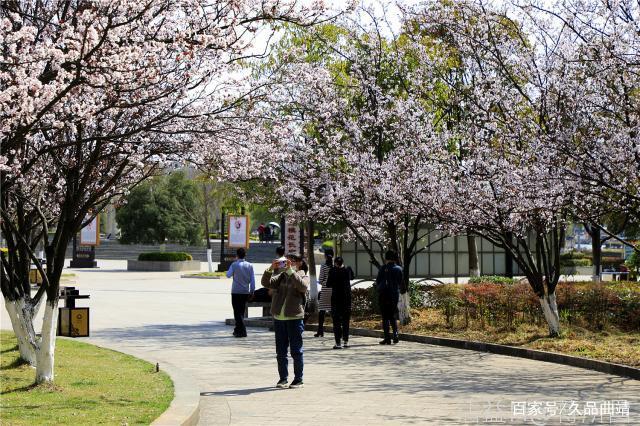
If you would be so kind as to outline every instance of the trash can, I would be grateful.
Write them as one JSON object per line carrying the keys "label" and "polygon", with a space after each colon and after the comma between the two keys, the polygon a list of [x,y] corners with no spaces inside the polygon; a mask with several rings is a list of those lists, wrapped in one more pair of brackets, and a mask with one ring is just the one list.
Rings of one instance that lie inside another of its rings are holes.
{"label": "trash can", "polygon": [[59,298],[64,300],[66,306],[59,308],[58,324],[57,335],[71,337],[89,337],[89,307],[76,307],[75,304],[76,299],[88,299],[90,295],[80,295],[78,290],[74,287],[60,287]]}

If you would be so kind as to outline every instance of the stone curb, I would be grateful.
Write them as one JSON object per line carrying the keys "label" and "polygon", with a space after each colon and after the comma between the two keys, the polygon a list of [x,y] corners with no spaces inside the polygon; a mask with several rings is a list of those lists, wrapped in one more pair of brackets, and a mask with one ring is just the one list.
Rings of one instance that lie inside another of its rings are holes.
{"label": "stone curb", "polygon": [[188,275],[181,275],[180,278],[197,279],[218,279],[216,280],[222,279],[222,277],[210,276],[191,276],[187,274]]}
{"label": "stone curb", "polygon": [[[547,362],[560,364],[587,369],[609,374],[640,380],[640,369],[629,366],[557,353],[517,347],[488,343],[447,338],[400,333],[399,340],[450,347],[460,349],[471,350]],[[384,338],[383,331],[358,328],[350,328],[350,335],[379,338]],[[263,318],[246,319],[245,325],[255,327],[270,327],[271,321]],[[318,326],[313,324],[307,324],[304,329],[317,332]],[[234,319],[226,319],[226,325],[234,325]],[[325,326],[325,331],[333,332],[333,327]]]}
{"label": "stone curb", "polygon": [[197,425],[199,421],[200,403],[200,390],[193,378],[182,370],[167,362],[160,363],[160,368],[166,372],[170,377],[174,384],[174,397],[168,409],[159,417],[150,424],[157,426],[164,425],[173,425],[190,426]]}
{"label": "stone curb", "polygon": [[159,364],[160,369],[168,374],[174,385],[174,396],[168,408],[156,419],[150,424],[158,426],[171,425],[190,426],[197,425],[199,420],[200,402],[200,392],[199,388],[192,377],[181,369],[168,362],[155,358],[147,353],[136,351],[124,351],[114,346],[107,346],[89,341],[85,341],[85,343],[127,354],[154,364]]}

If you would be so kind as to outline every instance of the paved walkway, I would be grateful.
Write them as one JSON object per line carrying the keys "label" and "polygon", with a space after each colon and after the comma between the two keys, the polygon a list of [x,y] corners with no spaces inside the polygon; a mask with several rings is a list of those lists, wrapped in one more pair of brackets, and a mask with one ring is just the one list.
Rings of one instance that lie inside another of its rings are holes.
{"label": "paved walkway", "polygon": [[[125,262],[101,261],[99,270],[78,270],[78,285],[82,293],[90,293],[91,299],[83,304],[91,307],[92,337],[86,340],[127,351],[144,351],[181,368],[193,376],[201,389],[201,424],[267,425],[352,424],[488,424],[502,419],[507,424],[541,424],[592,423],[609,424],[610,416],[583,415],[593,403],[599,408],[603,401],[617,407],[624,421],[625,400],[629,405],[629,424],[640,424],[640,382],[576,368],[490,354],[405,342],[389,347],[381,347],[375,339],[360,337],[351,338],[352,348],[340,351],[332,350],[332,335],[322,339],[313,338],[311,333],[305,333],[305,388],[294,390],[276,390],[273,386],[277,380],[273,334],[263,329],[249,329],[248,339],[231,338],[231,329],[221,322],[232,315],[229,292],[230,280],[179,279],[179,273],[144,273],[123,271]],[[550,415],[545,423],[539,414],[536,423],[518,413],[520,409],[535,412],[545,411]],[[5,310],[2,308],[2,328],[10,328]]]}

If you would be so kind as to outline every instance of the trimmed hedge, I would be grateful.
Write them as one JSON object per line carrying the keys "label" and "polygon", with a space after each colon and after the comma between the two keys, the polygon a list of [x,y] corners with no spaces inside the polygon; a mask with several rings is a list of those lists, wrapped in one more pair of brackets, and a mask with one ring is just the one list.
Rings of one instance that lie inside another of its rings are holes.
{"label": "trimmed hedge", "polygon": [[591,259],[592,256],[590,252],[589,253],[581,251],[571,250],[560,255],[561,263],[566,260],[573,259]]}
{"label": "trimmed hedge", "polygon": [[607,256],[603,256],[601,259],[601,264],[604,266],[608,266],[617,267],[623,264],[624,264],[624,259],[621,257]]}
{"label": "trimmed hedge", "polygon": [[592,260],[588,258],[571,258],[569,259],[564,259],[560,261],[561,266],[566,267],[585,267],[592,266]]}
{"label": "trimmed hedge", "polygon": [[181,261],[187,261],[194,260],[190,254],[183,252],[147,252],[145,253],[141,253],[138,257],[138,261],[174,261],[172,262]]}

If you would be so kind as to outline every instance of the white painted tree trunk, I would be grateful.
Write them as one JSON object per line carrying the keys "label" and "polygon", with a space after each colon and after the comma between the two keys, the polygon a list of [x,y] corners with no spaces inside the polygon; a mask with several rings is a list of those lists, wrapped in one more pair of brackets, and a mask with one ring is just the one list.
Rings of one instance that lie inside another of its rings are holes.
{"label": "white painted tree trunk", "polygon": [[212,259],[212,249],[207,249],[207,258],[208,268],[208,272],[213,272]]}
{"label": "white painted tree trunk", "polygon": [[37,365],[36,366],[36,383],[53,382],[54,376],[54,357],[56,338],[56,330],[58,314],[58,300],[51,301],[47,300],[45,307],[42,329],[42,336],[36,352]]}
{"label": "white painted tree trunk", "polygon": [[398,305],[399,317],[400,324],[405,325],[409,324],[411,322],[410,305],[410,295],[408,290],[404,294],[400,294]]}
{"label": "white painted tree trunk", "polygon": [[33,320],[36,310],[32,307],[23,299],[19,299],[14,301],[10,301],[5,297],[5,306],[9,315],[14,333],[18,342],[18,346],[21,358],[33,366],[37,364],[36,356],[37,340],[33,324]]}
{"label": "white painted tree trunk", "polygon": [[549,332],[551,336],[558,336],[560,332],[559,316],[556,299],[555,293],[546,296],[539,299],[545,318],[549,327]]}

